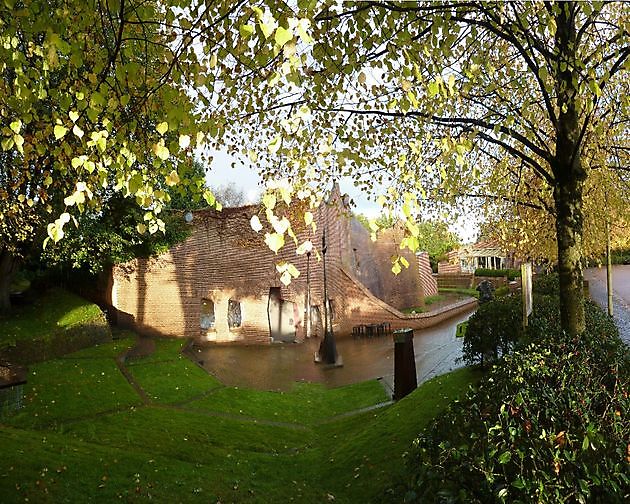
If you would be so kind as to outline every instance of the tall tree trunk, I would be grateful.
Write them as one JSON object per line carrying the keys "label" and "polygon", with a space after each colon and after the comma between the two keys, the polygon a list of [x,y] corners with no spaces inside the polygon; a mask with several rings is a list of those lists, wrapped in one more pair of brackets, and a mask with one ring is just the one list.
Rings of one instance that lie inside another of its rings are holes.
{"label": "tall tree trunk", "polygon": [[561,322],[562,328],[570,334],[575,335],[582,333],[585,328],[582,259],[582,230],[583,226],[582,201],[583,181],[577,177],[571,177],[562,184],[557,185],[554,191],[554,195],[556,210],[556,227],[558,251],[558,261],[560,288],[560,300]]}
{"label": "tall tree trunk", "polygon": [[17,261],[12,253],[6,249],[2,248],[0,251],[0,313],[8,311],[11,307],[10,296],[10,285],[17,266]]}
{"label": "tall tree trunk", "polygon": [[558,60],[568,63],[564,71],[557,69],[556,87],[558,110],[558,116],[556,128],[556,151],[552,169],[555,177],[554,198],[556,213],[556,226],[560,288],[561,325],[564,330],[573,335],[581,334],[585,328],[582,260],[583,254],[582,242],[583,224],[583,188],[587,173],[581,162],[581,153],[580,122],[577,105],[578,93],[575,87],[578,81],[575,68],[576,54],[575,4],[571,2],[563,3],[557,18],[556,45]]}

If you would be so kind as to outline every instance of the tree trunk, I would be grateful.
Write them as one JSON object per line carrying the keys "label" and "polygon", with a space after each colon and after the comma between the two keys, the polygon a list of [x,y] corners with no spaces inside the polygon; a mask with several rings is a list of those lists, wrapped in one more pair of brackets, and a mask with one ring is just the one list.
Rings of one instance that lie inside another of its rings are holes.
{"label": "tree trunk", "polygon": [[556,46],[558,61],[569,62],[565,70],[553,69],[557,73],[556,84],[558,115],[556,127],[556,150],[552,168],[555,177],[554,198],[556,213],[556,226],[560,288],[561,327],[571,335],[581,334],[585,328],[582,260],[583,254],[582,243],[583,221],[583,185],[588,175],[581,161],[581,151],[580,122],[577,104],[579,95],[575,86],[579,80],[576,71],[576,41],[575,14],[576,4],[568,2],[563,4],[557,17]]}
{"label": "tree trunk", "polygon": [[17,262],[12,253],[6,249],[0,249],[0,313],[9,311],[11,307],[10,296],[10,286],[16,268]]}
{"label": "tree trunk", "polygon": [[585,328],[582,259],[582,230],[583,226],[582,205],[582,197],[583,183],[579,178],[575,177],[556,187],[554,191],[554,196],[557,214],[556,219],[556,227],[558,251],[558,263],[560,288],[561,327],[571,335],[577,335],[583,332]]}

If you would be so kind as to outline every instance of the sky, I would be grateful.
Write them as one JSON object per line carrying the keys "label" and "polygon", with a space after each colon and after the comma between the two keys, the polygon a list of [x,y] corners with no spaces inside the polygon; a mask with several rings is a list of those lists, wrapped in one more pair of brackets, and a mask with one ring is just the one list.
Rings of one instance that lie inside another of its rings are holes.
{"label": "sky", "polygon": [[[248,203],[256,203],[263,188],[260,177],[254,168],[250,165],[245,165],[223,151],[216,151],[212,154],[213,160],[211,168],[206,177],[208,183],[212,188],[232,183],[244,192]],[[374,202],[368,200],[363,192],[357,189],[350,180],[341,179],[339,183],[341,192],[349,195],[357,207],[352,210],[356,213],[360,213],[372,218],[379,216],[381,212],[379,206]],[[457,233],[464,243],[471,243],[476,240],[478,229],[477,223],[472,219],[467,217],[460,219],[450,227],[453,232]],[[231,168],[234,161],[235,167]]]}

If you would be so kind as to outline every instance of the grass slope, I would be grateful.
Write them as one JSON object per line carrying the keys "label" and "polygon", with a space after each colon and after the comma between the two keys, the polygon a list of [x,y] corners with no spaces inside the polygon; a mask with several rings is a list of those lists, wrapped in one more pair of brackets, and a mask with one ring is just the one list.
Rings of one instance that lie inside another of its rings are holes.
{"label": "grass slope", "polygon": [[0,319],[0,347],[22,340],[36,338],[47,334],[54,330],[69,328],[77,324],[91,321],[101,314],[100,309],[95,305],[84,299],[62,289],[54,288],[48,290],[31,304],[14,308],[10,315]]}
{"label": "grass slope", "polygon": [[416,392],[394,405],[348,417],[337,415],[382,402],[386,397],[380,384],[374,381],[333,389],[314,384],[297,384],[292,391],[284,393],[222,387],[218,381],[180,355],[181,341],[158,341],[155,354],[127,365],[135,380],[147,391],[151,403],[145,404],[116,367],[115,356],[130,346],[131,340],[124,339],[32,366],[26,390],[26,407],[14,416],[0,420],[0,444],[4,451],[0,461],[0,493],[3,502],[77,502],[94,501],[219,502],[372,502],[389,497],[385,490],[396,484],[402,473],[403,456],[417,433],[477,376],[463,369],[423,384]]}

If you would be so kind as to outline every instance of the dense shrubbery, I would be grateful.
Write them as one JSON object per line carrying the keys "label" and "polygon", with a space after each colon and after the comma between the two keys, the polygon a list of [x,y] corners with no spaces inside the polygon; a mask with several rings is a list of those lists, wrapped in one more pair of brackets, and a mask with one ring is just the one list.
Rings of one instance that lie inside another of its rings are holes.
{"label": "dense shrubbery", "polygon": [[[578,338],[572,338],[559,331],[558,297],[545,294],[555,290],[558,277],[538,280],[535,314],[527,331],[527,343],[502,359],[476,389],[469,392],[466,398],[453,404],[447,413],[441,416],[427,433],[417,439],[408,460],[409,476],[405,501],[416,502],[590,502],[604,503],[627,502],[630,495],[630,481],[628,477],[630,426],[628,421],[630,369],[628,350],[619,338],[612,319],[591,302],[586,303],[586,333]],[[513,323],[514,299],[510,297],[487,304],[478,311],[496,331],[501,323],[507,335],[520,331],[520,322]],[[492,335],[493,340],[509,346],[512,336]],[[492,322],[498,313],[501,322]]]}
{"label": "dense shrubbery", "polygon": [[521,276],[521,273],[519,269],[495,269],[477,268],[474,273],[475,276],[480,277],[507,277],[509,281],[514,279]]}
{"label": "dense shrubbery", "polygon": [[469,319],[464,339],[462,354],[462,359],[469,365],[479,363],[483,366],[487,363],[510,351],[521,334],[521,308],[520,299],[514,295],[504,298],[496,299],[480,305],[477,311]]}
{"label": "dense shrubbery", "polygon": [[619,264],[630,265],[630,249],[620,249],[612,251],[611,256],[611,260],[613,264]]}

